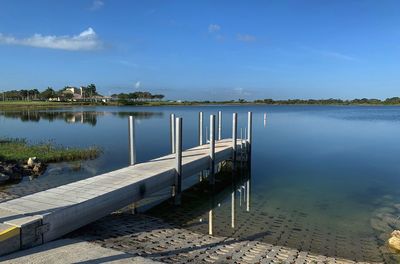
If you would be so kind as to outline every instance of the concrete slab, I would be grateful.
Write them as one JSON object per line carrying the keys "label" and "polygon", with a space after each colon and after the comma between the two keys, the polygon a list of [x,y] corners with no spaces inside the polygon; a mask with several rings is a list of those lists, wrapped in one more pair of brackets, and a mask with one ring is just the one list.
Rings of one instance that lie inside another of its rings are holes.
{"label": "concrete slab", "polygon": [[5,253],[17,250],[20,248],[20,230],[19,228],[12,225],[0,223],[0,254],[5,254]]}
{"label": "concrete slab", "polygon": [[33,248],[17,252],[0,258],[0,263],[15,264],[22,264],[29,263],[33,264],[44,263],[57,263],[59,264],[68,263],[127,263],[146,264],[161,263],[139,257],[133,257],[132,255],[122,252],[105,248],[95,244],[79,240],[71,239],[61,239]]}

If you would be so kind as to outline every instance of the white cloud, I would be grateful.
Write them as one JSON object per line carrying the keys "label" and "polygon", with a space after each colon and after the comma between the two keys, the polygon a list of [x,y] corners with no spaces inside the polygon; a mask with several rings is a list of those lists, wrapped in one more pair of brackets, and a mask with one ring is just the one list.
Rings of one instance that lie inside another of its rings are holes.
{"label": "white cloud", "polygon": [[138,89],[141,87],[141,83],[142,82],[138,81],[135,83],[135,88]]}
{"label": "white cloud", "polygon": [[36,47],[41,48],[45,48],[67,50],[73,51],[84,50],[94,50],[99,49],[103,46],[97,35],[93,29],[89,27],[88,29],[82,32],[78,35],[70,36],[66,35],[64,36],[58,36],[50,35],[46,36],[39,34],[34,34],[32,37],[19,39],[12,36],[6,36],[0,33],[0,44],[17,45]]}
{"label": "white cloud", "polygon": [[94,11],[100,9],[104,6],[104,2],[101,0],[94,0],[92,3],[92,7],[91,5],[90,10]]}
{"label": "white cloud", "polygon": [[237,40],[244,42],[252,42],[256,41],[256,37],[252,35],[246,34],[238,34],[237,36]]}
{"label": "white cloud", "polygon": [[210,24],[208,28],[209,33],[212,33],[219,32],[221,29],[220,25],[216,24]]}

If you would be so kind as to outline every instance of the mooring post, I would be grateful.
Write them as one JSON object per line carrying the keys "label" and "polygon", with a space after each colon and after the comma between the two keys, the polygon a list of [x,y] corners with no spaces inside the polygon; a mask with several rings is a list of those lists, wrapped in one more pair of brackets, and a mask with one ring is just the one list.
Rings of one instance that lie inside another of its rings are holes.
{"label": "mooring post", "polygon": [[220,111],[218,111],[218,140],[221,140],[222,138],[222,112]]}
{"label": "mooring post", "polygon": [[[199,146],[202,146],[203,144],[203,112],[199,112],[199,119],[198,128],[199,142]],[[203,172],[202,170],[199,174],[199,180],[200,182],[203,181]]]}
{"label": "mooring post", "polygon": [[252,112],[248,112],[248,118],[247,135],[247,142],[248,147],[247,149],[248,155],[248,159],[249,161],[251,156],[252,140]]}
{"label": "mooring post", "polygon": [[233,113],[232,126],[232,144],[233,154],[232,158],[234,166],[235,166],[237,151],[237,113]]}
{"label": "mooring post", "polygon": [[215,141],[215,115],[210,115],[210,145],[209,143],[210,149],[210,154],[209,152],[210,160],[210,167],[209,169],[210,173],[209,177],[210,181],[211,184],[215,184]]}
{"label": "mooring post", "polygon": [[129,143],[129,159],[130,165],[132,165],[136,164],[136,157],[135,138],[135,132],[134,121],[133,116],[129,116],[128,121],[128,125]]}
{"label": "mooring post", "polygon": [[171,149],[171,153],[175,153],[175,114],[171,114],[170,117],[170,135]]}
{"label": "mooring post", "polygon": [[203,145],[203,112],[199,112],[199,122],[198,126],[199,140],[199,144],[200,146]]}
{"label": "mooring post", "polygon": [[180,206],[181,202],[181,198],[182,180],[182,118],[176,118],[176,122],[175,134],[176,132],[175,141],[176,145],[175,150],[176,150],[175,157],[175,167],[176,171],[175,184],[175,204]]}

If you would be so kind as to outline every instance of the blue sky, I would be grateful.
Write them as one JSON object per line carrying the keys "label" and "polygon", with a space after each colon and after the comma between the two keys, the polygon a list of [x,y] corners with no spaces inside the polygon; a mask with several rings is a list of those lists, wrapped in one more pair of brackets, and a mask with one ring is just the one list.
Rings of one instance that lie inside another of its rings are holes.
{"label": "blue sky", "polygon": [[145,90],[164,94],[171,99],[212,99],[217,100],[271,98],[277,99],[296,98],[384,98],[400,95],[400,1],[357,1],[347,0],[339,1],[306,0],[288,1],[173,1],[169,0],[123,1],[115,0],[43,1],[0,0],[0,90],[36,88],[41,90],[49,86],[59,89],[67,85],[77,86],[94,83],[103,94]]}

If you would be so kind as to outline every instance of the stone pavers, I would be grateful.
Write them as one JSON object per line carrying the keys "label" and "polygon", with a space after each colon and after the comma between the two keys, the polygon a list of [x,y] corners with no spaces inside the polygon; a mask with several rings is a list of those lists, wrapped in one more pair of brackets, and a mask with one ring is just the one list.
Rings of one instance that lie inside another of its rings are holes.
{"label": "stone pavers", "polygon": [[[78,237],[100,245],[104,247],[128,253],[133,255],[168,263],[299,263],[347,263],[368,263],[366,262],[360,262],[314,254],[307,251],[301,251],[283,246],[275,246],[271,244],[258,241],[251,240],[251,237],[247,238],[237,239],[222,237],[215,237],[186,230],[164,222],[160,219],[144,215],[134,215],[121,213],[110,215],[75,232],[69,235],[72,237]],[[369,262],[372,263],[390,263],[383,260],[379,262]]]}

